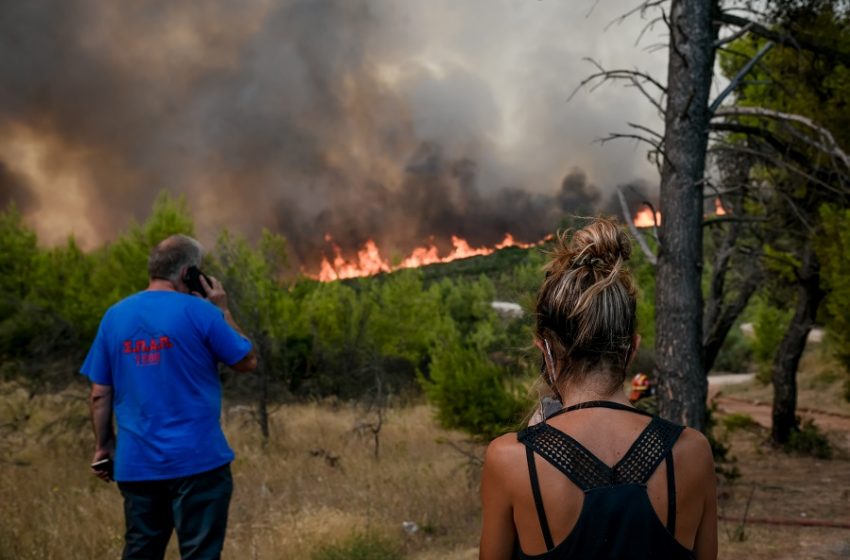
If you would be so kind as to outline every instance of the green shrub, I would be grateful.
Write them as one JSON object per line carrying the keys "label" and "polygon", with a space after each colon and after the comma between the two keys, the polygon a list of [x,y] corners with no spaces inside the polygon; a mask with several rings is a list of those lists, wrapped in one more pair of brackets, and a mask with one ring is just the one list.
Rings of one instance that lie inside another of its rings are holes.
{"label": "green shrub", "polygon": [[706,420],[704,433],[710,445],[715,463],[715,472],[729,481],[735,480],[740,477],[740,472],[735,464],[736,458],[729,455],[730,447],[727,440],[727,434],[721,433],[719,436],[716,432],[718,407],[716,402],[712,402],[710,406],[706,411]]}
{"label": "green shrub", "polygon": [[642,338],[641,347],[647,354],[647,359],[654,363],[655,337],[655,304],[656,284],[655,280],[656,274],[655,266],[650,263],[639,248],[635,245],[630,263],[630,267],[638,285],[638,296],[636,304],[637,330]]}
{"label": "green shrub", "polygon": [[781,309],[772,305],[764,298],[760,296],[755,303],[755,316],[754,323],[755,337],[752,344],[753,357],[758,368],[756,378],[764,384],[771,382],[774,358],[790,321],[793,309]]}
{"label": "green shrub", "polygon": [[393,540],[374,533],[367,532],[365,533],[357,532],[340,542],[324,546],[312,556],[313,560],[399,560],[403,557],[398,543]]}
{"label": "green shrub", "polygon": [[741,413],[730,413],[722,419],[722,424],[729,433],[742,429],[750,429],[755,427],[758,425],[749,414]]}
{"label": "green shrub", "polygon": [[801,423],[798,428],[792,431],[785,448],[788,451],[823,459],[828,459],[832,457],[832,447],[826,435],[810,419]]}
{"label": "green shrub", "polygon": [[847,280],[850,269],[850,261],[846,258],[850,251],[850,210],[832,206],[823,206],[820,211],[825,233],[817,238],[816,248],[821,266],[821,282],[828,291],[828,295],[823,304],[826,330],[830,344],[836,356],[846,370],[850,372],[850,284]]}
{"label": "green shrub", "polygon": [[713,369],[719,371],[739,373],[748,372],[753,352],[752,344],[744,335],[737,326],[730,330],[716,358]]}
{"label": "green shrub", "polygon": [[827,387],[840,380],[844,376],[843,372],[830,368],[829,369],[825,369],[815,374],[810,381],[810,386],[813,388],[818,388]]}
{"label": "green shrub", "polygon": [[438,420],[446,428],[459,429],[478,437],[489,439],[506,432],[517,425],[530,404],[507,386],[503,369],[493,363],[479,349],[462,346],[456,342],[434,349],[429,378],[421,377],[422,386],[430,402],[436,406]]}

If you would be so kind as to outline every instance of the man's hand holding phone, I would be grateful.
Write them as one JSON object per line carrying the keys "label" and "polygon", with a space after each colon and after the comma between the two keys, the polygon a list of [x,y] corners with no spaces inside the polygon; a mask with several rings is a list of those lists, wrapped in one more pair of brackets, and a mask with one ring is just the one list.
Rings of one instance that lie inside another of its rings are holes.
{"label": "man's hand holding phone", "polygon": [[216,278],[212,277],[201,276],[200,281],[206,293],[206,298],[224,312],[228,309],[228,303],[227,294],[224,289],[222,284]]}
{"label": "man's hand holding phone", "polygon": [[113,478],[113,472],[114,464],[111,458],[106,458],[93,462],[90,466],[96,476],[107,482],[111,482]]}

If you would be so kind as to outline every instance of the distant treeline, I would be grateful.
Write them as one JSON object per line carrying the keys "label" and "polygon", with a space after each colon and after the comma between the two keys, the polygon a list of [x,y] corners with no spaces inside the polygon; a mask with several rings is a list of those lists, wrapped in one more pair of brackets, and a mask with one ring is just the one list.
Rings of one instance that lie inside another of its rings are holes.
{"label": "distant treeline", "polygon": [[[465,421],[446,419],[446,424],[488,434],[498,431],[510,418],[519,418],[526,406],[526,383],[534,361],[527,352],[531,341],[528,318],[502,318],[490,306],[497,296],[518,301],[527,308],[540,281],[543,256],[540,251],[512,252],[489,259],[479,275],[469,263],[456,263],[457,277],[447,268],[427,276],[420,270],[409,270],[377,277],[344,282],[322,283],[286,274],[287,248],[284,238],[267,232],[254,244],[225,230],[206,253],[203,268],[223,282],[236,318],[257,345],[261,358],[261,374],[248,376],[225,375],[226,386],[237,399],[261,390],[265,400],[336,395],[341,398],[363,398],[374,394],[416,397],[424,386],[428,395],[456,412],[463,409]],[[124,297],[147,287],[146,259],[153,244],[174,233],[194,234],[194,224],[183,200],[160,195],[149,218],[98,250],[84,253],[71,238],[64,246],[40,248],[36,234],[26,226],[19,212],[12,206],[0,215],[0,374],[55,386],[71,382],[107,308]],[[509,265],[497,271],[501,259]]]}
{"label": "distant treeline", "polygon": [[[224,282],[235,316],[257,345],[261,358],[260,374],[248,376],[225,375],[226,386],[235,397],[251,397],[260,391],[263,401],[334,395],[341,398],[414,397],[423,391],[435,405],[444,425],[490,436],[519,420],[532,402],[528,391],[539,370],[539,357],[531,350],[534,297],[541,280],[546,248],[502,250],[494,254],[422,270],[410,270],[344,282],[321,283],[287,274],[287,244],[281,236],[266,232],[255,244],[224,230],[205,256],[204,269]],[[194,234],[194,224],[183,200],[161,194],[149,218],[98,250],[84,253],[71,238],[64,246],[44,248],[13,206],[0,215],[0,374],[52,385],[71,382],[107,307],[147,285],[146,261],[151,246],[172,233]],[[636,250],[631,265],[639,284],[638,321],[644,343],[634,370],[652,371],[654,349],[654,270]],[[736,329],[718,363],[720,369],[746,370],[752,349]],[[501,317],[490,304],[495,300],[517,301],[524,309],[523,317]],[[769,323],[777,319],[762,304],[757,308]]]}

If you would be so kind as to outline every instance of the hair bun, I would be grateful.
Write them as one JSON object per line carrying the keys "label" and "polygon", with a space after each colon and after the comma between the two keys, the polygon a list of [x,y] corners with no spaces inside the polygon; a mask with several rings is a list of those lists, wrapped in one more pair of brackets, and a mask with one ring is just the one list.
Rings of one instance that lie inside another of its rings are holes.
{"label": "hair bun", "polygon": [[569,254],[569,264],[570,268],[587,267],[598,269],[611,269],[616,267],[618,263],[629,260],[632,248],[628,235],[611,219],[599,219],[584,228],[577,231],[572,237],[566,249]]}

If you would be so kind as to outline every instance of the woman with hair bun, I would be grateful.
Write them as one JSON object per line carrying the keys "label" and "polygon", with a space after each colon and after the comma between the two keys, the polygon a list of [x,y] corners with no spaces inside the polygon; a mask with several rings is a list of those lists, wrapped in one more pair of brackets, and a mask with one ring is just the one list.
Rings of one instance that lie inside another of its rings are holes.
{"label": "woman with hair bun", "polygon": [[487,449],[481,488],[483,522],[480,551],[481,560],[522,559],[714,559],[717,555],[716,483],[711,448],[701,432],[679,426],[631,407],[623,389],[628,367],[637,352],[641,338],[636,332],[636,285],[625,264],[631,253],[631,240],[612,220],[599,219],[571,236],[560,235],[537,297],[534,345],[542,352],[542,375],[558,404],[558,410],[544,413],[542,405],[526,429],[496,438]]}

